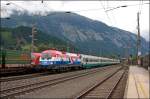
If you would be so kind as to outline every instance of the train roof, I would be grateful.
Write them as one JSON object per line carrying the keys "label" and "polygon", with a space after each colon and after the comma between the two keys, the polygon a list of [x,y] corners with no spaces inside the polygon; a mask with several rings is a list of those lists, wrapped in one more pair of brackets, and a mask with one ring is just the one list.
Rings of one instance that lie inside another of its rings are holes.
{"label": "train roof", "polygon": [[106,60],[117,60],[119,59],[114,59],[110,58],[102,57],[90,55],[80,54],[67,52],[60,51],[53,49],[49,49],[51,50],[46,50],[41,53],[50,53],[52,55],[66,55],[74,57],[79,57],[79,56],[87,58],[101,59]]}
{"label": "train roof", "polygon": [[93,58],[97,59],[100,58],[98,59],[109,60],[118,60],[116,59],[109,58],[103,57],[101,57],[89,55],[81,54],[81,57],[89,58]]}
{"label": "train roof", "polygon": [[33,52],[32,54],[37,56],[41,56],[41,53],[37,53]]}
{"label": "train roof", "polygon": [[49,49],[51,50],[46,50],[41,53],[48,53],[61,55],[63,53],[60,51],[56,51],[58,50]]}
{"label": "train roof", "polygon": [[72,53],[66,52],[66,56],[67,55],[71,56],[76,57],[80,56],[80,54]]}

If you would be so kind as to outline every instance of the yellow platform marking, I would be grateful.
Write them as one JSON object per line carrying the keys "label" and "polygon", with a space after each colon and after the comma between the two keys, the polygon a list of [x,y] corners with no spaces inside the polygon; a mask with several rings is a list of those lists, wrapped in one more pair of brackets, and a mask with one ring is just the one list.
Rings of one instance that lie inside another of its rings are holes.
{"label": "yellow platform marking", "polygon": [[146,93],[145,88],[144,88],[142,83],[139,81],[138,77],[136,77],[137,79],[138,85],[139,83],[140,88],[142,91],[144,95],[144,96],[148,98],[148,94]]}
{"label": "yellow platform marking", "polygon": [[131,73],[133,77],[134,82],[135,82],[136,89],[137,93],[139,99],[140,98],[139,96],[139,92],[138,88],[139,90],[137,83],[136,78],[135,80],[135,75],[132,73]]}

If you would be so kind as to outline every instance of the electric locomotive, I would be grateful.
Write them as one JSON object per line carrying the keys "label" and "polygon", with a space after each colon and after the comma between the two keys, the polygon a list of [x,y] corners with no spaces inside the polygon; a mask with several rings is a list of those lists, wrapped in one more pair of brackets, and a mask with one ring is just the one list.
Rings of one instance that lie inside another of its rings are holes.
{"label": "electric locomotive", "polygon": [[70,66],[74,67],[81,64],[80,55],[78,54],[65,52],[61,51],[53,50],[46,50],[42,52],[41,55],[40,60],[39,58],[40,62],[40,66],[43,68],[46,68],[51,69],[49,68],[53,69],[51,68],[58,68],[56,67],[60,68],[60,66],[63,67],[68,67],[68,66],[72,67]]}

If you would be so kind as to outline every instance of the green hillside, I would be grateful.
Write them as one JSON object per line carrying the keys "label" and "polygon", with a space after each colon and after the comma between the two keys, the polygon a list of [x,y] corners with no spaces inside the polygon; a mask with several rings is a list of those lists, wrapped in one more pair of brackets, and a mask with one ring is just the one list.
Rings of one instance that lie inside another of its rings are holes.
{"label": "green hillside", "polygon": [[[17,50],[26,51],[30,51],[31,47],[31,34],[32,28],[23,26],[19,26],[21,27],[11,28],[1,28],[1,36],[0,34],[1,40],[1,48],[3,48],[11,50]],[[78,51],[77,49],[68,42],[66,42],[60,39],[43,32],[39,30],[37,30],[37,33],[35,35],[35,40],[36,38],[35,44],[35,48],[33,49],[37,52],[40,52],[47,49],[52,48],[54,48],[60,50],[70,51],[75,52],[73,51]]]}

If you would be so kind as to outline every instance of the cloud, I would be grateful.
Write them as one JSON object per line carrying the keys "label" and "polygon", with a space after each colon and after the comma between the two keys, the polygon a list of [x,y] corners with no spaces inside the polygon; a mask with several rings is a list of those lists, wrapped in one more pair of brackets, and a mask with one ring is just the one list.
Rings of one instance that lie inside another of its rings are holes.
{"label": "cloud", "polygon": [[[140,19],[140,23],[141,35],[145,38],[147,39],[147,33],[149,34],[149,32],[144,32],[147,31],[149,31],[149,5],[137,6],[128,6],[130,7],[116,9],[112,11],[110,11],[106,13],[105,10],[108,9],[119,6],[124,5],[129,5],[142,4],[142,1],[109,1],[105,0],[107,1],[44,1],[42,4],[41,1],[11,1],[12,4],[8,6],[4,5],[8,2],[7,1],[3,1],[1,2],[2,4],[3,11],[1,11],[2,16],[7,16],[12,13],[11,12],[12,9],[17,9],[22,11],[25,10],[29,11],[30,13],[43,12],[41,13],[56,11],[71,11],[78,14],[85,16],[92,19],[101,21],[111,26],[120,28],[125,30],[130,31],[136,34],[137,34],[137,28],[136,30],[137,24],[137,12],[141,9]],[[150,1],[148,1],[143,1],[143,3],[146,3]]]}
{"label": "cloud", "polygon": [[140,33],[143,33],[140,35],[146,39],[146,41],[150,41],[150,34],[149,30],[144,30]]}

